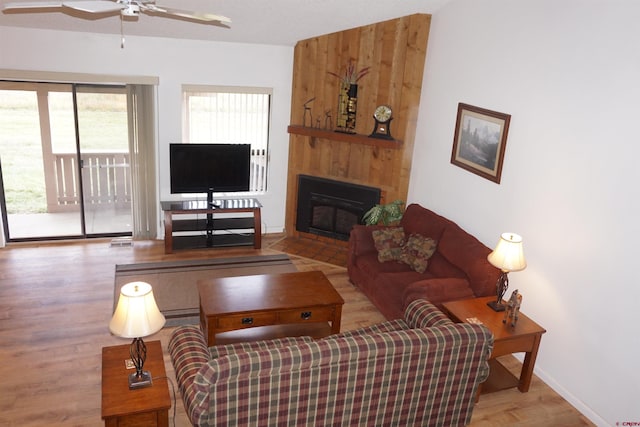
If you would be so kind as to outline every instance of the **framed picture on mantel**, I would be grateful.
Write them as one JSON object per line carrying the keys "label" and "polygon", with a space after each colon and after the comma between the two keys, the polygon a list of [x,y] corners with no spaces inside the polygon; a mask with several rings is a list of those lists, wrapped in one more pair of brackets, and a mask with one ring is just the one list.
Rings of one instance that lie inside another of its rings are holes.
{"label": "framed picture on mantel", "polygon": [[493,111],[459,102],[451,159],[451,163],[480,176],[499,184],[500,182],[507,137],[510,120],[510,115]]}

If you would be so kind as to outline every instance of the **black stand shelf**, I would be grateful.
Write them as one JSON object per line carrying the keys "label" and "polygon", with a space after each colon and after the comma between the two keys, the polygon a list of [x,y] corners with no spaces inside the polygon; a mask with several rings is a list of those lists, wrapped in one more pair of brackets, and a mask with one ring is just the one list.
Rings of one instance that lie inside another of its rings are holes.
{"label": "black stand shelf", "polygon": [[[252,245],[257,249],[261,249],[261,204],[257,199],[247,198],[245,199],[220,199],[210,202],[201,200],[195,201],[162,201],[161,205],[164,215],[165,241],[165,253],[171,253],[175,250],[182,249],[187,249]],[[251,213],[252,217],[244,216],[236,217],[225,215],[220,218],[216,218],[216,214],[229,214],[231,213]],[[173,220],[175,216],[188,214],[189,218]],[[206,215],[202,218],[191,218],[200,214]]]}

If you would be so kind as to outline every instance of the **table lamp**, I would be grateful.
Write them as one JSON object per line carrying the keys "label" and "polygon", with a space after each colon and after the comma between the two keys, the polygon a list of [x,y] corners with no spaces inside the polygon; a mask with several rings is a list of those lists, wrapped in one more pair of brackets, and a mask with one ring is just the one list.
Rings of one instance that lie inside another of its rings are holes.
{"label": "table lamp", "polygon": [[503,233],[494,250],[489,254],[487,258],[490,263],[501,270],[501,274],[496,284],[496,288],[497,300],[488,302],[487,305],[497,312],[505,310],[505,306],[501,303],[508,287],[508,272],[523,270],[526,266],[526,262],[523,251],[522,238],[520,235],[513,233]]}
{"label": "table lamp", "polygon": [[166,320],[160,311],[155,301],[151,285],[144,282],[131,282],[122,286],[117,306],[109,325],[109,329],[112,334],[125,338],[133,338],[130,348],[130,356],[136,371],[129,375],[129,389],[136,389],[150,386],[152,382],[151,373],[142,369],[146,358],[147,350],[142,338],[158,332],[164,325]]}

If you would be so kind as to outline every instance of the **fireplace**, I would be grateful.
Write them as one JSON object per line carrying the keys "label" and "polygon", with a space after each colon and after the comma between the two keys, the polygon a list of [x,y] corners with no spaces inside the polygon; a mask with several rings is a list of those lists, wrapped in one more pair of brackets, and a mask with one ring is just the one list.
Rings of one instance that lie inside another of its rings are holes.
{"label": "fireplace", "polygon": [[298,196],[296,230],[340,240],[348,240],[350,231],[353,225],[362,223],[362,217],[370,208],[379,203],[380,199],[380,189],[366,186],[304,175],[298,175]]}

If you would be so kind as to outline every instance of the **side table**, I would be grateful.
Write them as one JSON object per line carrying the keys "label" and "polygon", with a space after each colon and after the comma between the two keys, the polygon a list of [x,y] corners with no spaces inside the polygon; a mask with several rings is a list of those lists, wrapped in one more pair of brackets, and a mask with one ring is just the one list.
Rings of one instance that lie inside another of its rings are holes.
{"label": "side table", "polygon": [[[443,309],[453,321],[470,323],[467,319],[475,318],[491,330],[494,336],[494,347],[489,361],[491,369],[490,377],[481,386],[481,393],[488,393],[517,386],[521,393],[527,392],[530,386],[535,363],[542,335],[547,331],[521,312],[515,326],[503,323],[504,312],[496,312],[487,306],[487,302],[496,298],[494,297],[479,298],[448,302],[443,304]],[[525,356],[519,378],[515,377],[501,364],[496,359],[497,357],[520,352],[524,352]]]}
{"label": "side table", "polygon": [[168,427],[168,414],[171,404],[162,350],[160,341],[145,342],[147,349],[147,358],[144,367],[151,372],[153,383],[150,387],[133,390],[129,390],[128,383],[128,374],[133,371],[126,369],[125,360],[130,358],[128,344],[102,348],[102,417],[106,427],[139,426],[158,427]]}

